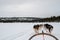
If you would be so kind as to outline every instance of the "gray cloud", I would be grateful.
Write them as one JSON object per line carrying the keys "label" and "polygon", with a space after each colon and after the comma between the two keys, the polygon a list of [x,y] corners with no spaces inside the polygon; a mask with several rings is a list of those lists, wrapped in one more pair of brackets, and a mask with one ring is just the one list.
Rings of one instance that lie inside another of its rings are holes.
{"label": "gray cloud", "polygon": [[60,15],[60,0],[0,0],[0,16],[26,16],[39,17],[44,17],[55,16]]}

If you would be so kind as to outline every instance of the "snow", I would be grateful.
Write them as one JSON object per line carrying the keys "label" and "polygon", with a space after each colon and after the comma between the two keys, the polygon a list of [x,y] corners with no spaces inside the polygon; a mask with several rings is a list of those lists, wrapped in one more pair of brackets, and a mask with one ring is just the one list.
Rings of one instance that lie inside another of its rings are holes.
{"label": "snow", "polygon": [[[35,34],[33,28],[34,25],[37,24],[45,24],[43,23],[0,23],[0,40],[28,40],[31,36]],[[60,38],[60,31],[59,33],[60,27],[59,28],[60,24],[60,23],[56,23],[55,23],[52,22],[47,24],[51,24],[53,27],[54,25],[54,28],[52,32],[52,35],[56,36],[59,40]],[[42,36],[38,36],[32,39],[37,40],[35,39],[39,40],[41,39],[43,37]],[[47,38],[49,37],[45,36],[46,40],[49,40]],[[40,39],[39,37],[40,37],[41,37]],[[51,40],[51,38],[49,39]]]}

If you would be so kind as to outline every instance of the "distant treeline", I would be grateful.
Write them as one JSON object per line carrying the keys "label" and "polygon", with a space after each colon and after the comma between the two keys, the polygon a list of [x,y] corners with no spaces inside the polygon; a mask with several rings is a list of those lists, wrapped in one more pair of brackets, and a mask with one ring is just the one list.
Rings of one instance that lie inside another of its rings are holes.
{"label": "distant treeline", "polygon": [[46,22],[60,22],[60,16],[54,16],[47,18],[43,18],[43,21]]}
{"label": "distant treeline", "polygon": [[60,22],[60,16],[54,16],[46,18],[42,18],[30,17],[0,17],[0,22],[7,23],[12,22],[10,23],[15,22]]}

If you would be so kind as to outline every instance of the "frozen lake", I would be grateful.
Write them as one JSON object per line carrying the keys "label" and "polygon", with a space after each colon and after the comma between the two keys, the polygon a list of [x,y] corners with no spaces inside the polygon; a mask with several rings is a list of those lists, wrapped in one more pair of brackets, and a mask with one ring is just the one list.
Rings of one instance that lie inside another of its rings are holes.
{"label": "frozen lake", "polygon": [[[28,40],[29,38],[30,37],[34,34],[33,27],[35,24],[41,24],[41,23],[0,23],[0,40]],[[60,31],[59,33],[60,29],[60,23],[51,23],[53,22],[47,24],[52,24],[50,25],[54,26],[54,28],[52,32],[52,35],[56,36],[59,40],[60,36]],[[42,25],[43,24],[45,23],[42,23]]]}

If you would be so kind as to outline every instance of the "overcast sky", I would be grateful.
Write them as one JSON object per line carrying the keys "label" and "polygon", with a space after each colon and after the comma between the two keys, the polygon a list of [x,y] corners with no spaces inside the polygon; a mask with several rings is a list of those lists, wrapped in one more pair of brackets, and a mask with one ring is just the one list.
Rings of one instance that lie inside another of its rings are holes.
{"label": "overcast sky", "polygon": [[60,0],[0,0],[0,17],[3,16],[1,17],[6,17],[10,16],[11,18],[11,16],[15,17],[19,16],[17,17],[45,17],[56,16],[60,15]]}

